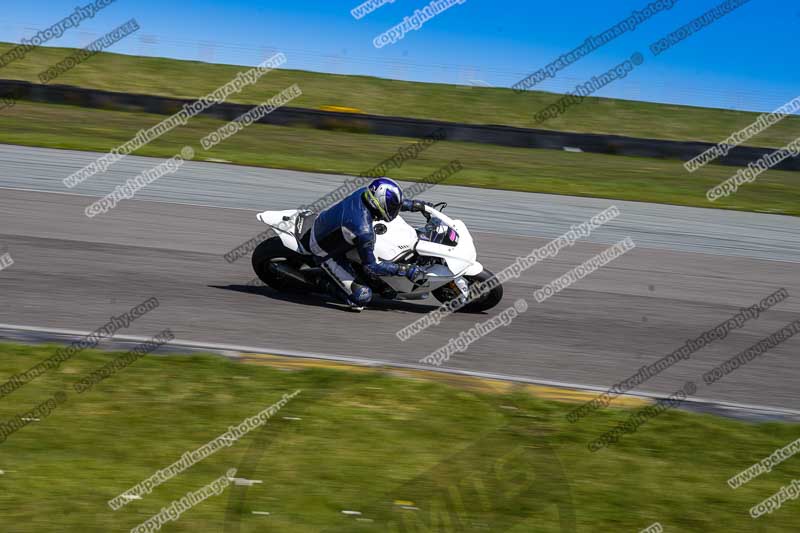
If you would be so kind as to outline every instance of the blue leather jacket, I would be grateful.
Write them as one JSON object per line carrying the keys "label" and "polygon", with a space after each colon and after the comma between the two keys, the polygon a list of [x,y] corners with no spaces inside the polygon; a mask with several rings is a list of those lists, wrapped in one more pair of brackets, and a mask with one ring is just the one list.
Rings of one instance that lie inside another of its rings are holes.
{"label": "blue leather jacket", "polygon": [[[374,254],[375,234],[373,228],[373,215],[362,199],[363,194],[366,188],[360,188],[346,198],[321,212],[314,223],[313,229],[315,238],[320,247],[331,256],[335,258],[342,257],[353,248],[357,249],[363,266],[367,273],[374,276],[397,275],[401,268],[399,264],[389,261],[378,262]],[[401,211],[410,211],[412,205],[411,201],[406,199],[403,203]]]}

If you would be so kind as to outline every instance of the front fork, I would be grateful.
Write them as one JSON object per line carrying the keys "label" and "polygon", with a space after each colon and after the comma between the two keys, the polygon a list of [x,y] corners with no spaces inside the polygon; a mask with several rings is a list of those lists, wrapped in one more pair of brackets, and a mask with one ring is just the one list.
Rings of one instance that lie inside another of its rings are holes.
{"label": "front fork", "polygon": [[457,290],[462,294],[458,297],[461,304],[466,304],[469,300],[469,285],[463,277],[459,277],[452,281],[450,286],[454,286],[453,288]]}

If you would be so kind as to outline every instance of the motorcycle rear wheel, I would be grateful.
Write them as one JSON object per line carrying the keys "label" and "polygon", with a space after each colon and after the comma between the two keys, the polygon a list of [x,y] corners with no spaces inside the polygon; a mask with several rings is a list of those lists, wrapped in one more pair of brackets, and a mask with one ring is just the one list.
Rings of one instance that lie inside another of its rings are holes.
{"label": "motorcycle rear wheel", "polygon": [[252,255],[252,267],[259,279],[273,289],[280,291],[307,291],[310,287],[269,267],[271,263],[287,262],[289,266],[299,270],[304,264],[303,256],[285,247],[279,237],[272,237],[262,242],[257,246]]}

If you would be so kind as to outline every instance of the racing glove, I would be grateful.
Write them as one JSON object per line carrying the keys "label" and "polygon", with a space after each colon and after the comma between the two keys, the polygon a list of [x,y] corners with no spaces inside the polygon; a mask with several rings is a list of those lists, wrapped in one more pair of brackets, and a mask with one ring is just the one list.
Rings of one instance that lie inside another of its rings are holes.
{"label": "racing glove", "polygon": [[398,270],[397,275],[404,276],[411,281],[414,282],[418,281],[420,279],[425,277],[425,271],[421,268],[415,265],[400,265]]}
{"label": "racing glove", "polygon": [[425,210],[425,206],[433,206],[433,203],[420,200],[412,200],[410,210],[412,212],[422,212]]}

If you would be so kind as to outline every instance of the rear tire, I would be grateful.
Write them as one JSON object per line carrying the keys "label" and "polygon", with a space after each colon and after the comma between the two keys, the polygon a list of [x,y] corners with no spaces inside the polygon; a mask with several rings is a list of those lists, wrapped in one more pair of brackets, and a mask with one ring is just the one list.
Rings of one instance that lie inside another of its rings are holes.
{"label": "rear tire", "polygon": [[[469,313],[479,313],[490,309],[499,304],[503,297],[503,287],[501,283],[487,293],[476,299],[471,301],[466,305],[458,309],[456,312]],[[457,297],[461,294],[449,286],[445,286],[433,291],[434,296],[441,302],[444,303]],[[463,276],[471,288],[474,284],[483,283],[495,276],[491,271],[484,269],[482,272],[474,276]]]}
{"label": "rear tire", "polygon": [[286,262],[291,266],[298,269],[304,264],[303,256],[285,247],[279,237],[272,237],[262,242],[257,246],[252,255],[252,262],[253,270],[260,280],[272,288],[279,291],[292,291],[309,290],[308,286],[269,268],[270,263],[279,262]]}

